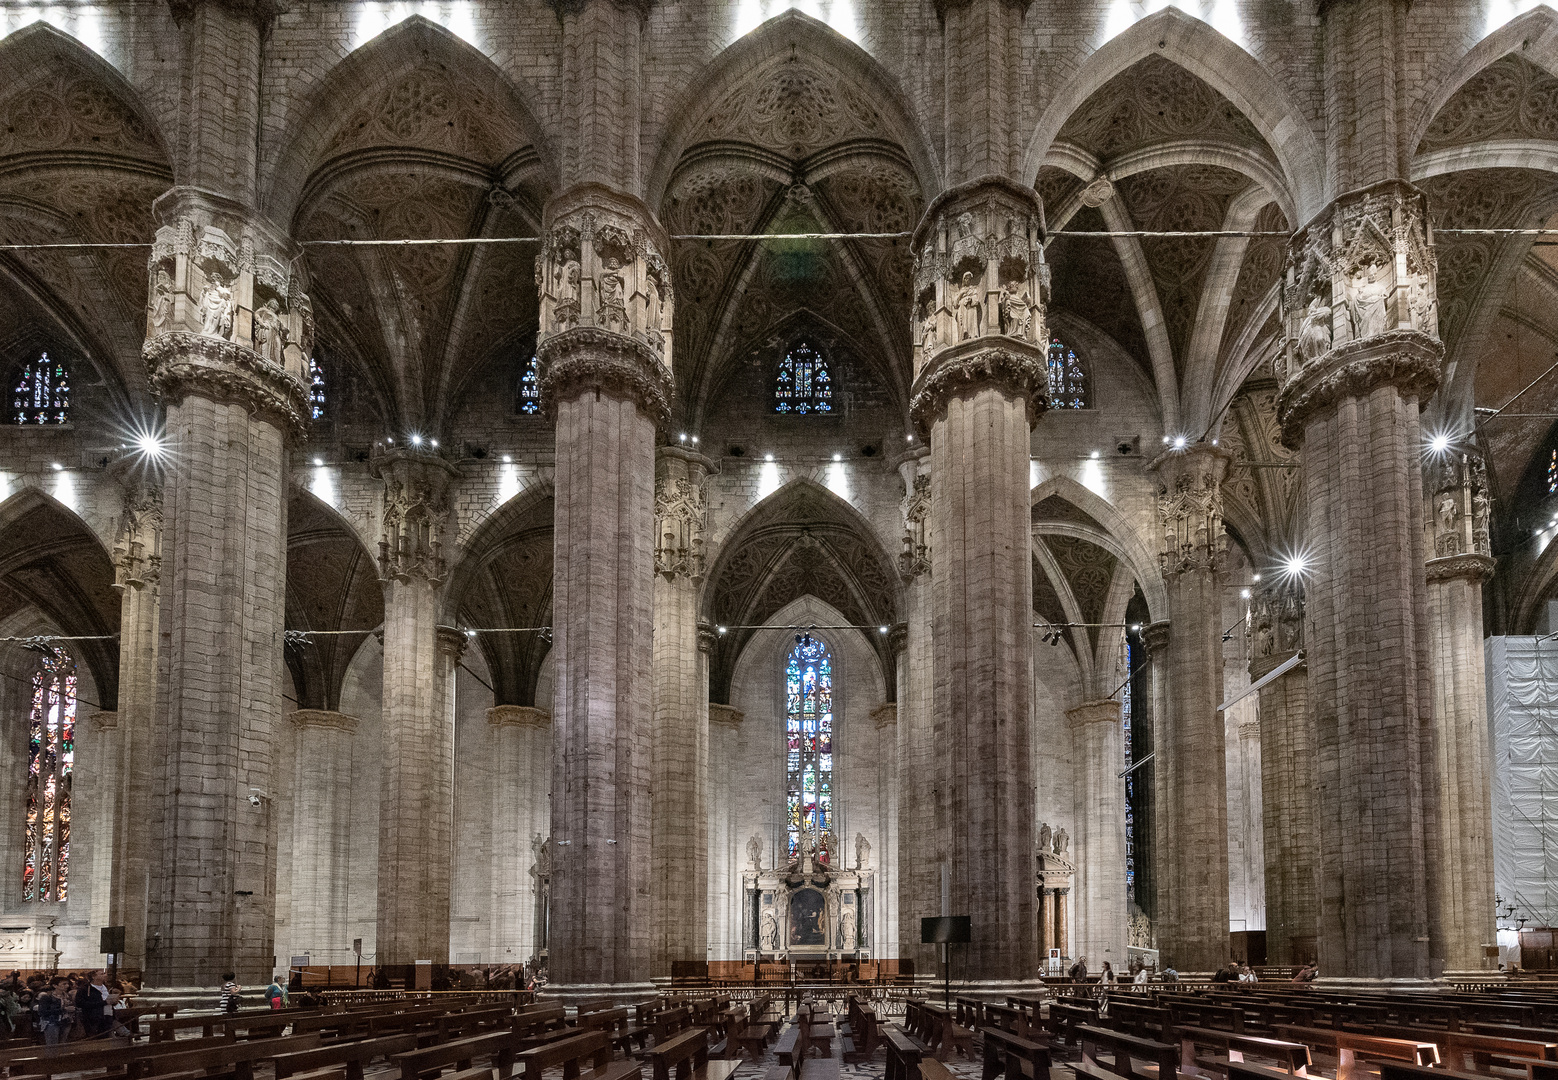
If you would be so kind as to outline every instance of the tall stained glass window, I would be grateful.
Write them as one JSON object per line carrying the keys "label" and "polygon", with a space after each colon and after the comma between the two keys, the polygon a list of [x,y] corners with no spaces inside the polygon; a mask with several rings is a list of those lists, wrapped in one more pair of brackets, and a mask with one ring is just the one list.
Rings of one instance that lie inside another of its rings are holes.
{"label": "tall stained glass window", "polygon": [[1086,409],[1091,407],[1089,383],[1086,370],[1074,351],[1057,338],[1052,338],[1048,354],[1048,375],[1050,408]]}
{"label": "tall stained glass window", "polygon": [[827,361],[822,352],[804,340],[795,344],[780,361],[775,388],[774,408],[776,413],[799,415],[833,412],[832,380]]}
{"label": "tall stained glass window", "polygon": [[1125,778],[1126,783],[1125,824],[1125,865],[1128,902],[1135,902],[1135,825],[1133,808],[1135,804],[1135,773],[1131,771],[1133,710],[1132,677],[1136,669],[1136,647],[1128,634],[1125,639],[1125,666],[1128,676],[1122,687],[1122,710]]}
{"label": "tall stained glass window", "polygon": [[[787,807],[789,857],[796,858],[802,827],[829,832],[833,821],[833,751],[831,655],[826,645],[808,635],[799,635],[786,661]],[[826,863],[831,853],[822,851],[819,858]]]}
{"label": "tall stained glass window", "polygon": [[69,372],[64,362],[51,359],[46,352],[23,366],[13,386],[13,422],[20,425],[61,425],[69,422],[70,404]]}
{"label": "tall stained glass window", "polygon": [[325,414],[327,390],[324,369],[317,359],[310,357],[308,362],[309,374],[309,390],[310,416],[312,420],[321,420]]}
{"label": "tall stained glass window", "polygon": [[32,683],[26,787],[27,804],[23,878],[23,900],[51,902],[67,900],[70,845],[71,799],[77,697],[75,667],[68,654],[53,647],[46,652]]}
{"label": "tall stained glass window", "polygon": [[538,414],[541,410],[539,379],[539,364],[538,357],[533,355],[525,366],[520,379],[517,406],[518,412],[527,415]]}
{"label": "tall stained glass window", "polygon": [[1554,449],[1551,453],[1547,474],[1547,486],[1549,494],[1558,494],[1558,449]]}

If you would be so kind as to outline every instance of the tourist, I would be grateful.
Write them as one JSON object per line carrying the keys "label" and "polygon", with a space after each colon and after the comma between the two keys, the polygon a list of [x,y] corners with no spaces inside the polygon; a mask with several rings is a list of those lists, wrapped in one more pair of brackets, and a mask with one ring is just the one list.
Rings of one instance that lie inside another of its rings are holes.
{"label": "tourist", "polygon": [[1248,983],[1253,984],[1259,981],[1258,977],[1252,968],[1247,964],[1242,964],[1239,970],[1238,981],[1242,983]]}
{"label": "tourist", "polygon": [[220,1002],[221,1010],[230,1014],[238,1011],[242,987],[235,980],[235,973],[229,972],[223,975],[224,982],[221,989]]}
{"label": "tourist", "polygon": [[1068,972],[1068,976],[1072,982],[1085,982],[1087,978],[1086,956],[1080,956],[1073,964]]}
{"label": "tourist", "polygon": [[102,975],[101,971],[92,971],[80,982],[73,998],[78,1019],[81,1026],[81,1037],[93,1038],[105,1030],[105,1015],[108,993],[106,986],[101,985]]}
{"label": "tourist", "polygon": [[46,985],[35,996],[34,1007],[37,1017],[37,1023],[45,1045],[58,1045],[61,1040],[61,1027],[63,1020],[63,1007],[54,985]]}
{"label": "tourist", "polygon": [[1138,962],[1136,966],[1133,981],[1133,991],[1137,993],[1148,993],[1147,987],[1149,982],[1149,976],[1144,963]]}
{"label": "tourist", "polygon": [[288,994],[287,990],[283,985],[283,981],[280,975],[275,975],[266,989],[265,994],[270,1008],[274,1011],[278,1011],[284,1008],[287,1002]]}
{"label": "tourist", "polygon": [[1305,983],[1313,981],[1316,977],[1318,973],[1317,965],[1310,963],[1305,963],[1293,977],[1291,981],[1295,983]]}
{"label": "tourist", "polygon": [[1234,965],[1231,961],[1230,963],[1218,968],[1211,978],[1211,983],[1226,983],[1234,980],[1235,976],[1233,973]]}
{"label": "tourist", "polygon": [[17,987],[19,980],[12,979],[0,985],[0,1021],[4,1022],[6,1029],[14,1035],[16,1031],[17,1021],[22,1009],[18,1000]]}

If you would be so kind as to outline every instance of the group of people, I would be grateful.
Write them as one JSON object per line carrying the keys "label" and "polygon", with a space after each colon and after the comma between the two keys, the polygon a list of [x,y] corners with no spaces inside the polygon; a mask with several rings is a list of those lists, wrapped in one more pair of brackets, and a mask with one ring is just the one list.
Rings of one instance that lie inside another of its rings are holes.
{"label": "group of people", "polygon": [[1258,976],[1248,964],[1230,960],[1228,964],[1221,968],[1213,974],[1211,981],[1215,983],[1227,983],[1231,982],[1254,983],[1260,982]]}
{"label": "group of people", "polygon": [[23,980],[19,971],[12,971],[0,984],[0,1020],[14,1037],[30,1030],[37,1031],[45,1045],[55,1045],[69,1041],[127,1034],[129,1030],[115,1017],[115,1010],[126,1008],[124,989],[117,981],[109,982],[104,971],[97,970],[81,975],[48,976],[35,974]]}

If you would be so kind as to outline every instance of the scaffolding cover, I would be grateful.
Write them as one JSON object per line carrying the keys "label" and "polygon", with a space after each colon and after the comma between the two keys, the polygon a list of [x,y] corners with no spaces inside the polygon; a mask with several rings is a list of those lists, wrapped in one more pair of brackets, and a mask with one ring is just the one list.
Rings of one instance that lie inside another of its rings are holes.
{"label": "scaffolding cover", "polygon": [[1534,926],[1558,926],[1558,640],[1533,637],[1491,637],[1485,642],[1493,763],[1493,833],[1496,891],[1503,901],[1500,911],[1513,904],[1513,917]]}

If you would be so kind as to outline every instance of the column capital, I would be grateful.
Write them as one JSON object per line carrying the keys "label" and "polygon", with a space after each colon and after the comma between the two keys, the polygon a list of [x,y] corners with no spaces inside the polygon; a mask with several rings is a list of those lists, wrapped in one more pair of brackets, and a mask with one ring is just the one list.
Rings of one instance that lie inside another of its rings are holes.
{"label": "column capital", "polygon": [[1250,617],[1251,649],[1250,670],[1252,677],[1258,678],[1304,647],[1304,598],[1301,580],[1296,575],[1259,582],[1252,591]]}
{"label": "column capital", "polygon": [[908,628],[906,621],[893,624],[890,628],[888,637],[889,652],[896,656],[901,655],[907,650]]}
{"label": "column capital", "polygon": [[486,713],[487,723],[493,727],[523,726],[540,729],[549,728],[552,723],[551,714],[537,707],[504,704],[489,708]]}
{"label": "column capital", "polygon": [[874,707],[869,715],[878,731],[897,724],[897,702],[887,702]]}
{"label": "column capital", "polygon": [[711,624],[700,622],[697,627],[698,650],[706,654],[711,654],[717,645],[718,637],[716,630]]}
{"label": "column capital", "polygon": [[988,176],[944,191],[927,209],[910,243],[915,257],[913,326],[915,382],[911,394],[911,417],[924,433],[945,408],[948,400],[989,386],[1026,399],[1031,425],[1048,405],[1046,305],[1049,297],[1049,273],[1043,253],[1045,226],[1042,202],[1034,190],[1002,177]]}
{"label": "column capital", "polygon": [[[931,505],[931,483],[929,475],[917,472],[917,463],[908,484],[908,491],[901,505],[904,521],[904,532],[898,560],[900,575],[907,581],[929,572],[931,566],[928,521]],[[922,453],[928,453],[928,448],[922,448]]]}
{"label": "column capital", "polygon": [[465,632],[455,627],[441,625],[436,628],[436,641],[439,652],[450,658],[451,666],[458,663],[462,657],[470,639]]}
{"label": "column capital", "polygon": [[1494,573],[1495,561],[1491,556],[1469,553],[1433,559],[1426,563],[1427,581],[1434,582],[1461,579],[1465,579],[1479,585],[1491,579]]}
{"label": "column capital", "polygon": [[119,525],[112,553],[115,575],[114,588],[122,593],[127,588],[138,589],[158,584],[161,569],[162,495],[161,477],[148,474],[132,478],[127,482]]}
{"label": "column capital", "polygon": [[544,214],[542,248],[535,264],[541,314],[537,350],[542,369],[541,392],[547,414],[555,416],[556,405],[588,391],[603,392],[632,400],[660,426],[669,422],[672,396],[671,333],[674,302],[671,273],[665,259],[669,241],[662,227],[640,199],[591,182],[569,189],[548,204]]}
{"label": "column capital", "polygon": [[1121,701],[1114,699],[1103,699],[1083,703],[1066,711],[1065,715],[1074,726],[1081,727],[1089,724],[1106,722],[1117,724],[1121,723],[1122,709]]}
{"label": "column capital", "polygon": [[[1426,538],[1431,567],[1455,556],[1470,555],[1485,558],[1491,571],[1491,547],[1490,538],[1491,498],[1485,464],[1479,453],[1447,451],[1430,454],[1423,467]],[[1458,571],[1443,576],[1466,576]]]}
{"label": "column capital", "polygon": [[730,706],[711,702],[708,706],[709,721],[711,725],[717,725],[734,730],[739,728],[744,719],[744,713]]}
{"label": "column capital", "polygon": [[385,483],[379,558],[380,579],[406,582],[416,579],[437,586],[444,581],[448,567],[442,553],[453,518],[449,489],[460,473],[434,450],[417,447],[396,447],[387,442],[374,445],[370,458],[369,473]]}
{"label": "column capital", "polygon": [[246,16],[252,19],[263,32],[277,16],[288,10],[286,0],[169,0],[170,11],[176,23],[184,25],[201,6],[217,7],[239,16]]}
{"label": "column capital", "polygon": [[1290,239],[1281,294],[1286,343],[1274,364],[1279,381],[1278,408],[1283,443],[1293,449],[1302,444],[1304,426],[1310,417],[1339,401],[1387,385],[1424,403],[1438,387],[1444,350],[1438,335],[1435,253],[1424,193],[1403,180],[1387,180],[1340,196]]}
{"label": "column capital", "polygon": [[1171,639],[1170,624],[1167,620],[1161,620],[1144,625],[1141,633],[1143,643],[1148,650],[1150,656],[1155,658],[1163,655],[1167,649]]}
{"label": "column capital", "polygon": [[1158,478],[1158,511],[1163,540],[1159,563],[1166,577],[1189,571],[1217,569],[1226,550],[1227,538],[1223,527],[1220,485],[1232,456],[1227,450],[1205,443],[1196,443],[1184,449],[1171,449],[1158,456],[1148,467]]}
{"label": "column capital", "polygon": [[356,732],[360,722],[358,718],[332,710],[300,709],[289,713],[288,720],[299,729],[310,728],[339,730],[348,733]]}
{"label": "column capital", "polygon": [[713,465],[709,458],[674,447],[659,447],[656,453],[655,516],[655,571],[669,580],[679,576],[695,581],[701,580],[705,569],[704,532],[706,521],[705,478]]}

